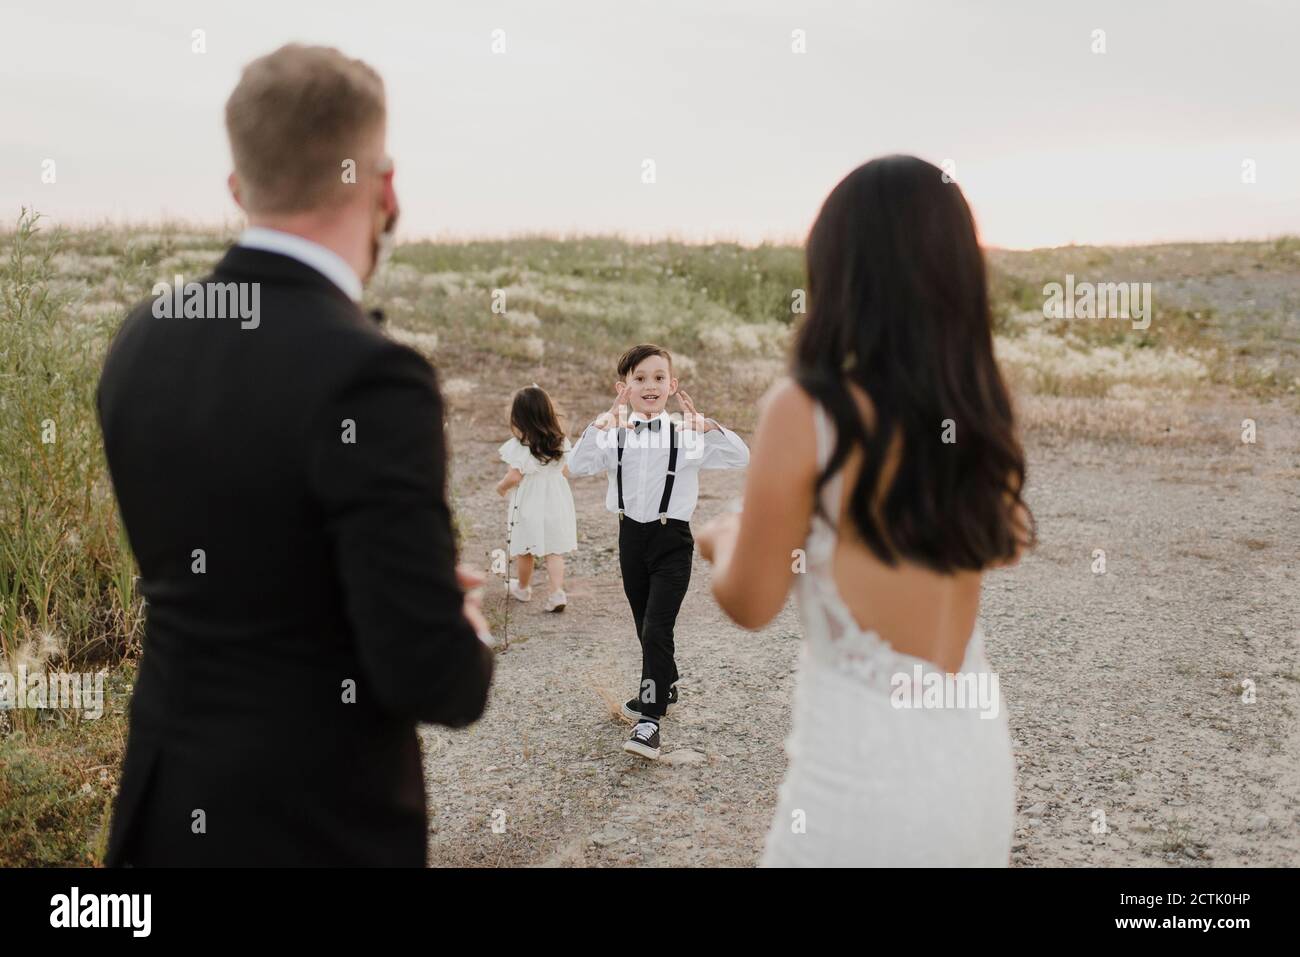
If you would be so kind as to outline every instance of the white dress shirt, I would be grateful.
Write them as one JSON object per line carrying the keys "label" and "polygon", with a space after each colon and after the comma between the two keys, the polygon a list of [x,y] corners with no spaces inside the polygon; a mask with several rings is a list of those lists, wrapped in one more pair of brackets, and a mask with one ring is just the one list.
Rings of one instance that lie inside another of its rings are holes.
{"label": "white dress shirt", "polygon": [[300,236],[264,227],[250,227],[241,234],[237,241],[238,246],[281,254],[294,259],[322,274],[353,300],[359,302],[363,294],[363,285],[361,279],[347,262],[335,252],[319,244]]}
{"label": "white dress shirt", "polygon": [[[624,510],[626,517],[642,523],[657,521],[668,469],[669,453],[668,430],[675,428],[666,410],[656,417],[660,422],[657,432],[647,427],[639,432],[633,427],[626,428],[622,461]],[[677,451],[676,474],[667,512],[667,518],[689,521],[697,504],[700,469],[743,469],[749,462],[749,448],[735,433],[720,426],[707,432],[677,430]],[[569,463],[570,474],[576,477],[608,472],[606,507],[611,512],[618,512],[618,495],[616,482],[618,429],[601,430],[593,424],[588,426],[572,451]],[[633,413],[628,420],[632,423],[649,421],[644,415]]]}

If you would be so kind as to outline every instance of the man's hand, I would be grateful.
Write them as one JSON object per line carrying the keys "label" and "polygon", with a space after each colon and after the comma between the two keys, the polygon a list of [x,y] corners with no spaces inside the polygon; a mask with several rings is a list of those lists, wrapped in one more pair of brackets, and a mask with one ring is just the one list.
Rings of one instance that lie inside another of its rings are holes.
{"label": "man's hand", "polygon": [[706,418],[698,411],[689,395],[684,391],[679,389],[676,395],[682,410],[682,430],[690,430],[702,433],[714,430],[719,428],[718,424],[711,419]]}
{"label": "man's hand", "polygon": [[610,409],[599,416],[593,424],[598,428],[604,431],[616,425],[620,428],[626,428],[628,424],[628,411],[626,393],[626,384],[621,380],[615,383],[616,393],[616,398]]}
{"label": "man's hand", "polygon": [[457,584],[465,591],[463,607],[464,617],[470,622],[481,640],[491,643],[493,641],[490,627],[482,611],[482,587],[486,580],[483,574],[469,564],[461,564],[456,567]]}

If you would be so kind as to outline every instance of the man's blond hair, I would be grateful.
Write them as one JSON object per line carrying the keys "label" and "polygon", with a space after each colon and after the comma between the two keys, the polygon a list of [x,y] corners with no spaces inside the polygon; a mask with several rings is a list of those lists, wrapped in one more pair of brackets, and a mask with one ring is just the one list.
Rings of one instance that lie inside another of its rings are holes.
{"label": "man's blond hair", "polygon": [[[374,173],[379,160],[380,136],[386,125],[386,102],[383,81],[371,67],[332,48],[289,44],[248,64],[226,105],[226,125],[243,206],[252,213],[297,213],[327,207],[344,199],[345,191]],[[355,176],[349,177],[349,160]]]}

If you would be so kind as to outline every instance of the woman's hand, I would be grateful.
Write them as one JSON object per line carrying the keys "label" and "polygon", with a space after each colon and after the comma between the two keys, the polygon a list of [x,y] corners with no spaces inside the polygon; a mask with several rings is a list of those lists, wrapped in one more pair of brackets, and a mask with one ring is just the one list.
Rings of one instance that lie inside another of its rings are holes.
{"label": "woman's hand", "polygon": [[729,557],[739,533],[741,514],[736,512],[727,512],[709,521],[694,534],[702,558],[711,563],[715,561],[715,557]]}

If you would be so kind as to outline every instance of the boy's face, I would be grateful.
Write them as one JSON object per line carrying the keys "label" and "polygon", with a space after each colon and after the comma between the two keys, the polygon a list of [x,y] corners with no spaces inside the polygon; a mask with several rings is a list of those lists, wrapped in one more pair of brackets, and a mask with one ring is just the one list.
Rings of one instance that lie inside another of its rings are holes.
{"label": "boy's face", "polygon": [[653,355],[646,358],[629,372],[625,380],[626,388],[624,394],[627,398],[632,410],[648,417],[655,417],[666,408],[668,398],[677,392],[678,380],[672,377],[668,360],[661,356]]}

